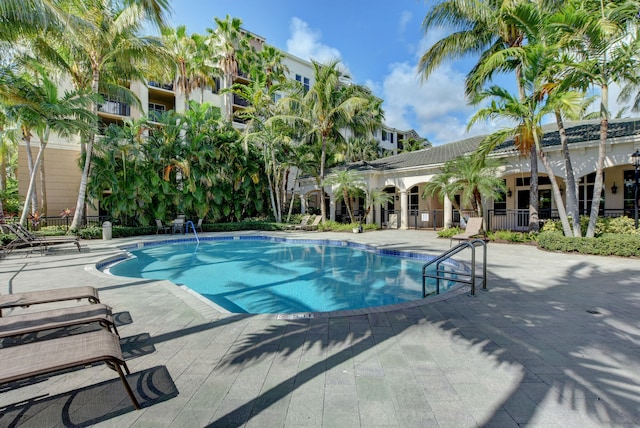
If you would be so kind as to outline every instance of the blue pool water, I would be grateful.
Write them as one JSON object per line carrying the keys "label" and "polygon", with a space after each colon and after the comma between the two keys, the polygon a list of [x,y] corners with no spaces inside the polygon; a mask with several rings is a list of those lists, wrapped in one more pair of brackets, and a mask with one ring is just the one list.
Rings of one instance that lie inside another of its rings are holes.
{"label": "blue pool water", "polygon": [[[110,274],[121,276],[169,280],[177,284],[183,284],[232,313],[285,313],[318,312],[372,307],[422,299],[422,266],[427,261],[395,256],[387,256],[344,246],[271,242],[267,240],[237,240],[219,240],[148,246],[129,251],[134,257],[109,267]],[[449,286],[445,283],[441,285],[441,293]],[[435,291],[434,284],[426,292]]]}

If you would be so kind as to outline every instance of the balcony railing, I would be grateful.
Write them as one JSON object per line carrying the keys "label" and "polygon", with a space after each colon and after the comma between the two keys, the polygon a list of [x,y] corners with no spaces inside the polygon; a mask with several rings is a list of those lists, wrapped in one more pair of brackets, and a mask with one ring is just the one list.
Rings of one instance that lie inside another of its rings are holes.
{"label": "balcony railing", "polygon": [[249,102],[236,94],[234,94],[233,97],[233,104],[239,106],[245,107],[249,106]]}
{"label": "balcony railing", "polygon": [[131,114],[130,109],[130,105],[121,102],[113,101],[105,101],[104,103],[98,104],[98,111],[101,112],[106,113],[123,116],[130,116]]}
{"label": "balcony railing", "polygon": [[147,86],[149,86],[166,90],[171,91],[175,90],[174,89],[174,85],[171,83],[161,83],[153,81],[149,81]]}

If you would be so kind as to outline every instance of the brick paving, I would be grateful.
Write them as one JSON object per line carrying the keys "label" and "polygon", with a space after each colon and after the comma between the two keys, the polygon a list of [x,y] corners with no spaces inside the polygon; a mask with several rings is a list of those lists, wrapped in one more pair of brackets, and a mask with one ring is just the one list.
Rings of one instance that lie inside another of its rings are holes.
{"label": "brick paving", "polygon": [[[119,245],[157,237],[107,241],[84,241],[81,254],[71,246],[52,247],[48,254],[17,252],[0,261],[0,293],[79,285],[97,286],[102,301],[114,307],[125,358],[132,372],[128,379],[144,408],[135,412],[114,372],[101,365],[0,387],[0,426],[48,427],[65,426],[136,427],[371,427],[576,426],[640,426],[640,260],[548,253],[526,245],[488,244],[489,291],[471,297],[464,291],[387,310],[360,311],[287,320],[274,315],[223,314],[194,294],[167,281],[116,278],[96,270],[95,264],[120,253]],[[388,248],[437,254],[449,248],[449,241],[438,239],[432,231],[379,231],[355,235],[317,232],[272,233],[277,236],[349,240]]]}

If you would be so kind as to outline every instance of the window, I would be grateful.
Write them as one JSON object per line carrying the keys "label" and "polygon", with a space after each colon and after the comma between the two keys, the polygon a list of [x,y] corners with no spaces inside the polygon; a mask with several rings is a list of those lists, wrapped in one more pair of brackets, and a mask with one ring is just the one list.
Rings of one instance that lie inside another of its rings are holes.
{"label": "window", "polygon": [[157,120],[161,115],[165,113],[166,107],[166,106],[161,104],[149,102],[148,105],[148,117],[152,120],[157,121]]}
{"label": "window", "polygon": [[[591,208],[593,196],[595,179],[596,174],[595,172],[580,178],[578,186],[579,192],[578,198],[579,200],[579,212],[583,215],[589,215]],[[604,191],[601,195],[599,210],[599,215],[604,215],[605,195]],[[603,183],[604,181],[604,175],[603,177]]]}
{"label": "window", "polygon": [[419,190],[418,186],[413,186],[409,191],[409,211],[411,215],[417,215],[419,210],[419,201],[420,199]]}
{"label": "window", "polygon": [[387,141],[388,139],[388,132],[386,130],[382,130],[382,141]]}
{"label": "window", "polygon": [[623,172],[624,192],[624,199],[623,206],[625,214],[632,217],[634,212],[635,207],[634,203],[635,183],[635,170],[626,170]]}
{"label": "window", "polygon": [[[507,196],[505,192],[501,192],[500,197],[495,200],[493,206],[494,204],[494,211],[495,215],[506,215],[506,204]],[[506,180],[503,180],[505,186],[506,188]]]}
{"label": "window", "polygon": [[305,92],[309,91],[310,87],[310,82],[309,78],[301,76],[302,75],[297,74],[295,75],[295,79],[298,83],[299,81],[303,86]]}

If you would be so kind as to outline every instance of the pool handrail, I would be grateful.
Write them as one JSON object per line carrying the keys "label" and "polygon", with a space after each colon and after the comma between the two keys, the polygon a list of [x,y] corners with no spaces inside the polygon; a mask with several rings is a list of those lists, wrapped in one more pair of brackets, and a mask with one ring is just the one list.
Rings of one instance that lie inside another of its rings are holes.
{"label": "pool handrail", "polygon": [[188,234],[189,232],[189,227],[190,225],[194,233],[195,239],[196,237],[197,244],[199,244],[199,240],[195,226],[193,222],[193,221],[190,220],[186,222],[185,230],[185,234]]}
{"label": "pool handrail", "polygon": [[[473,240],[462,242],[454,247],[446,251],[437,257],[424,264],[422,270],[422,289],[424,298],[434,293],[426,294],[426,278],[432,278],[436,279],[436,294],[440,294],[440,280],[444,279],[455,282],[463,283],[471,285],[470,295],[475,297],[476,283],[476,279],[481,282],[483,290],[487,290],[486,272],[487,260],[487,245],[485,241],[481,239],[473,239]],[[459,253],[467,248],[471,248],[471,264],[470,273],[460,270],[446,270],[441,268],[441,265],[452,256]],[[476,247],[481,245],[483,248],[483,268],[481,276],[476,275],[476,262],[475,251]],[[435,274],[431,274],[426,272],[427,267],[436,264]]]}

